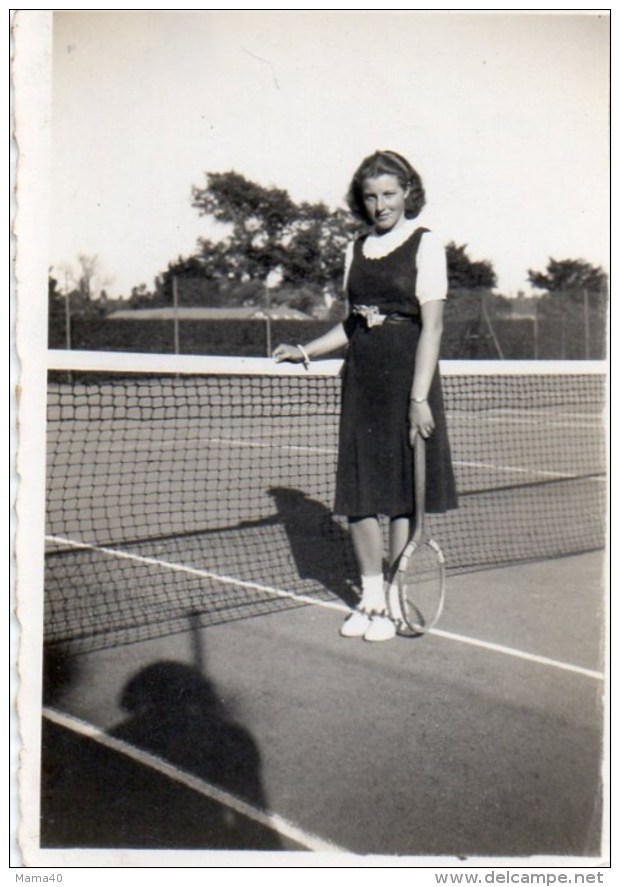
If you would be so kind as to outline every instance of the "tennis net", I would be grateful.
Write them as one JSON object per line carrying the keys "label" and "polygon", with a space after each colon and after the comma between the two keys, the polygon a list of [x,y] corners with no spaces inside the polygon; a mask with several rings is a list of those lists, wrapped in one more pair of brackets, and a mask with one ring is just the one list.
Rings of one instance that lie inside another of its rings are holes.
{"label": "tennis net", "polygon": [[[48,644],[65,643],[77,650],[93,649],[262,613],[315,600],[352,603],[358,578],[345,522],[332,515],[340,392],[339,361],[315,361],[309,371],[295,365],[276,365],[270,360],[50,351],[48,366],[47,490],[45,637]],[[442,372],[449,430],[459,496],[459,510],[428,519],[443,548],[449,572],[485,568],[597,549],[605,543],[605,367],[599,363],[485,362],[443,362]]]}

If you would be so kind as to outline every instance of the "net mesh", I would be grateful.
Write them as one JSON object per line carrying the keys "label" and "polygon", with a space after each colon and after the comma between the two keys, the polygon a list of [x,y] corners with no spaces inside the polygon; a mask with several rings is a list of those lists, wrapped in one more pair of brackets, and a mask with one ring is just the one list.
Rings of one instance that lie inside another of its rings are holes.
{"label": "net mesh", "polygon": [[[212,372],[221,364],[203,358],[198,373],[170,357],[159,369],[149,359],[143,371],[134,370],[135,356],[110,355],[116,371],[102,365],[102,354],[93,373],[75,367],[50,372],[48,386],[48,437],[45,637],[48,644],[64,643],[79,651],[123,643],[306,603],[308,599],[353,603],[358,576],[345,521],[332,515],[341,380],[330,361],[315,376],[294,368],[264,374],[266,361],[247,359],[239,369]],[[605,537],[604,433],[605,379],[603,372],[564,371],[502,364],[495,372],[487,365],[442,365],[448,423],[459,496],[459,510],[427,519],[445,554],[448,573],[560,556],[602,547]]]}

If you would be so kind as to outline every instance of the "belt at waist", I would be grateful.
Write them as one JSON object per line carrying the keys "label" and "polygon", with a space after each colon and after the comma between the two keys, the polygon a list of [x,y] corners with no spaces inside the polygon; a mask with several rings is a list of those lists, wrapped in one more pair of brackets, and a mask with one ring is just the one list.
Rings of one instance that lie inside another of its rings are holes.
{"label": "belt at waist", "polygon": [[419,316],[397,312],[381,313],[377,306],[356,305],[351,308],[353,314],[366,322],[366,325],[370,328],[374,326],[380,325],[386,322],[391,323],[399,323],[410,322],[419,323]]}

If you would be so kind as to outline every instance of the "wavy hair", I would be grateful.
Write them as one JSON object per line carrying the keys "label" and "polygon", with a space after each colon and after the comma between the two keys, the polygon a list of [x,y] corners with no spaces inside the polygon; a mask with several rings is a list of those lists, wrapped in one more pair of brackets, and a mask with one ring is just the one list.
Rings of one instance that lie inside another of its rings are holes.
{"label": "wavy hair", "polygon": [[378,151],[364,159],[356,171],[350,184],[346,199],[348,205],[353,215],[367,223],[371,223],[364,204],[363,193],[363,185],[366,180],[387,174],[395,176],[404,190],[409,188],[409,193],[405,201],[405,217],[410,218],[416,218],[424,207],[426,198],[422,181],[420,176],[407,160],[401,155],[392,151]]}

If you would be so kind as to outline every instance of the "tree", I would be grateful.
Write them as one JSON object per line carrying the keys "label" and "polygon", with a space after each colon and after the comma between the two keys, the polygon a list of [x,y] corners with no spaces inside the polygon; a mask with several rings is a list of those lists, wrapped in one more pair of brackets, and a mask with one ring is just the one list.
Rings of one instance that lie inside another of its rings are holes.
{"label": "tree", "polygon": [[65,262],[58,266],[60,281],[64,295],[70,295],[73,303],[86,313],[95,307],[98,300],[106,301],[107,297],[105,289],[111,282],[111,278],[104,273],[99,257],[95,255],[79,254],[75,263]]}
{"label": "tree", "polygon": [[58,309],[62,304],[63,296],[59,288],[58,281],[52,274],[53,268],[51,268],[48,277],[48,297],[50,308],[51,310]]}
{"label": "tree", "polygon": [[77,290],[85,300],[95,300],[100,298],[106,287],[111,283],[111,279],[103,273],[98,255],[93,255],[79,254],[77,261],[77,270],[73,271],[68,265],[67,269],[69,276]]}
{"label": "tree", "polygon": [[335,296],[342,276],[344,246],[358,226],[343,210],[332,212],[322,203],[294,203],[286,191],[273,187],[267,188],[250,181],[235,172],[207,174],[206,188],[192,188],[192,204],[201,214],[229,227],[229,233],[219,242],[201,238],[199,258],[204,267],[204,273],[216,279],[241,282],[256,281],[263,283],[276,272],[283,286],[299,284],[314,288],[317,299],[322,300],[325,289]]}
{"label": "tree", "polygon": [[64,290],[60,288],[59,281],[53,273],[54,269],[50,268],[48,279],[48,340],[50,347],[70,348],[72,340],[72,329],[74,321],[78,319],[99,319],[106,311],[104,290],[98,299],[89,298],[87,285],[82,281],[75,279],[70,272],[68,266],[62,266],[64,282]]}
{"label": "tree", "polygon": [[604,271],[582,259],[557,260],[550,258],[545,272],[528,270],[528,280],[534,287],[545,291],[540,298],[542,313],[557,318],[553,328],[560,333],[562,357],[567,352],[567,344],[582,343],[580,357],[603,357],[605,353],[607,317],[608,280]]}
{"label": "tree", "polygon": [[227,276],[241,280],[250,278],[264,280],[282,261],[290,229],[296,217],[295,206],[286,192],[275,188],[267,188],[252,182],[235,172],[207,174],[207,187],[192,189],[192,204],[200,213],[231,227],[231,233],[219,243],[201,239],[201,255],[204,259],[208,269],[215,276]]}
{"label": "tree", "polygon": [[[302,217],[299,225],[300,233],[291,242],[291,265],[285,271],[285,279],[292,283],[303,282],[315,283],[327,290],[334,296],[341,292],[344,268],[343,258],[346,246],[360,232],[360,225],[347,211],[340,209],[331,212],[324,204],[302,204]],[[299,256],[303,256],[305,264],[299,262]]]}
{"label": "tree", "polygon": [[466,252],[467,245],[457,245],[451,241],[446,248],[449,287],[449,291],[462,290],[491,290],[497,285],[497,278],[492,263],[488,261],[475,261],[470,259]]}
{"label": "tree", "polygon": [[549,294],[565,294],[574,299],[579,299],[583,298],[584,293],[595,297],[607,297],[607,277],[603,270],[581,259],[575,260],[557,260],[550,258],[547,265],[546,272],[528,270],[528,279],[533,287],[544,290]]}
{"label": "tree", "polygon": [[175,262],[169,262],[167,269],[156,278],[155,285],[156,292],[153,298],[153,304],[172,304],[174,298],[172,281],[176,281],[178,303],[195,305],[204,303],[213,304],[213,295],[217,293],[218,286],[213,273],[200,256],[183,257],[179,256]]}

